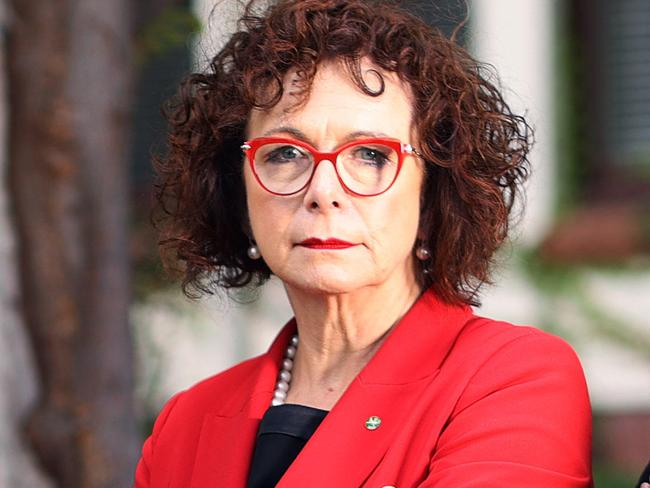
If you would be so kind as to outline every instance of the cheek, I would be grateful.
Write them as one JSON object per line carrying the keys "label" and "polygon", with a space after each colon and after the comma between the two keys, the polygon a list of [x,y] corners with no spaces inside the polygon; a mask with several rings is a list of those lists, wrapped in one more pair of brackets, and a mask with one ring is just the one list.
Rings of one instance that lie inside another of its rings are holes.
{"label": "cheek", "polygon": [[260,245],[271,235],[268,230],[270,221],[275,219],[271,215],[271,211],[265,203],[265,199],[256,192],[248,192],[247,201],[249,219],[254,240]]}
{"label": "cheek", "polygon": [[252,233],[258,245],[266,233],[264,224],[268,221],[265,218],[265,202],[267,198],[262,192],[250,171],[246,168],[244,172],[244,178],[246,194],[246,202],[248,215]]}
{"label": "cheek", "polygon": [[382,247],[389,248],[391,252],[402,257],[409,254],[417,236],[420,218],[420,187],[416,184],[407,185],[394,194],[394,198],[386,199],[386,204],[381,206],[380,213],[374,216],[374,221],[376,222],[377,238],[383,241],[379,243]]}
{"label": "cheek", "polygon": [[291,216],[291,212],[287,205],[288,202],[279,201],[271,195],[267,193],[261,188],[247,187],[247,206],[252,235],[264,255],[278,251],[287,234],[287,228],[290,222]]}
{"label": "cheek", "polygon": [[409,252],[418,230],[419,220],[419,200],[412,195],[402,194],[378,207],[369,215],[370,227],[376,245],[393,254],[401,256]]}

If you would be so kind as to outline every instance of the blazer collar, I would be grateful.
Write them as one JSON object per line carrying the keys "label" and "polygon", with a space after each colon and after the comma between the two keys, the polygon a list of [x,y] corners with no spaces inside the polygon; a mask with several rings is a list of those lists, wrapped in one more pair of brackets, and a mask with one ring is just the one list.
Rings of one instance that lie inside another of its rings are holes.
{"label": "blazer collar", "polygon": [[[349,386],[318,428],[280,481],[277,487],[310,486],[360,486],[385,453],[409,410],[408,406],[417,401],[423,382],[437,373],[462,328],[472,315],[470,307],[454,307],[441,302],[431,290],[426,290],[395,327],[362,371]],[[280,331],[266,353],[260,356],[256,375],[244,380],[233,396],[237,397],[235,402],[227,402],[228,407],[205,417],[201,433],[192,481],[192,487],[212,485],[231,486],[245,486],[258,425],[270,403],[285,348],[296,329],[295,319],[291,319]],[[365,421],[372,415],[383,419],[380,428],[371,431],[365,427]]]}

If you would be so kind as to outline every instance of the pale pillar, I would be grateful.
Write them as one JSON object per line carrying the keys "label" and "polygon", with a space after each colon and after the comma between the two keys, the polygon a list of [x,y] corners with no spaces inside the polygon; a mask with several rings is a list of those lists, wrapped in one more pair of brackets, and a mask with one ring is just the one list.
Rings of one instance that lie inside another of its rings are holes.
{"label": "pale pillar", "polygon": [[494,65],[506,91],[506,100],[516,113],[524,114],[535,130],[536,143],[530,156],[533,169],[533,175],[528,185],[526,215],[518,231],[521,244],[534,247],[548,232],[552,223],[556,184],[555,156],[554,109],[554,88],[555,80],[553,67],[555,0],[473,0],[470,9],[471,32],[469,37],[470,49],[479,60]]}

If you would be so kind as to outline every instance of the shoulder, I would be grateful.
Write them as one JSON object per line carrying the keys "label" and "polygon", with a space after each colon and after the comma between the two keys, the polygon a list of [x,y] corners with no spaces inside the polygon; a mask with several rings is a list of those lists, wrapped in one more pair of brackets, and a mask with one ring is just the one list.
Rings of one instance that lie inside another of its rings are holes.
{"label": "shoulder", "polygon": [[174,466],[178,467],[178,463],[190,462],[186,456],[195,450],[202,431],[204,420],[208,414],[237,410],[240,406],[239,402],[246,398],[246,392],[250,391],[258,376],[254,374],[265,355],[261,355],[241,362],[222,372],[203,380],[171,397],[163,407],[156,419],[151,434],[145,442],[142,451],[142,456],[136,472],[136,486],[150,486],[150,479],[154,469],[159,475]]}
{"label": "shoulder", "polygon": [[251,388],[263,356],[259,355],[241,362],[219,373],[204,379],[186,389],[175,394],[167,403],[161,412],[161,417],[173,408],[175,416],[183,417],[201,415],[217,411],[223,411],[231,409],[229,403],[233,402],[232,409],[237,407],[233,404],[242,398],[239,392]]}
{"label": "shoulder", "polygon": [[591,409],[584,375],[578,358],[572,347],[562,338],[530,326],[520,326],[474,316],[465,324],[439,373],[444,379],[450,406],[444,430],[439,439],[431,466],[432,484],[450,486],[461,483],[474,467],[501,486],[510,486],[517,480],[529,480],[532,486],[587,486],[590,477]]}
{"label": "shoulder", "polygon": [[570,394],[588,404],[588,393],[582,365],[572,346],[562,338],[534,327],[514,324],[475,316],[468,322],[458,338],[453,353],[456,362],[465,358],[467,381],[464,396],[466,400],[471,402],[475,396],[479,397],[501,389],[516,386],[532,394],[552,390],[554,395]]}
{"label": "shoulder", "polygon": [[555,360],[562,358],[567,361],[579,362],[577,355],[571,345],[563,338],[529,325],[517,325],[474,315],[467,323],[457,338],[457,347],[465,352],[469,349],[481,349],[480,357],[487,361],[492,357],[516,354],[519,359],[524,361],[528,359],[532,360],[540,355]]}

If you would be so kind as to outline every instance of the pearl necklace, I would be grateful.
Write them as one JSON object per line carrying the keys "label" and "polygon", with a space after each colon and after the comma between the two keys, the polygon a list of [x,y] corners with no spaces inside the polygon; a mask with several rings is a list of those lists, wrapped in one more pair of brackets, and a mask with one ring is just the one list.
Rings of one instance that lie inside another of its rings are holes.
{"label": "pearl necklace", "polygon": [[275,389],[273,398],[271,402],[271,406],[275,406],[284,404],[289,390],[291,379],[291,371],[293,367],[293,359],[296,353],[298,342],[298,334],[294,334],[291,339],[289,344],[285,352],[284,358],[282,363],[282,367],[278,375],[278,381]]}

